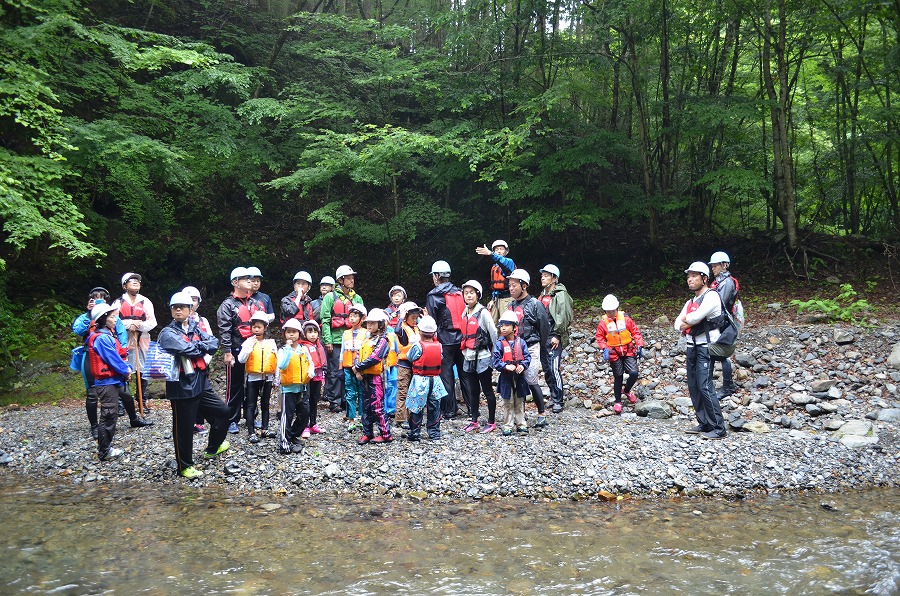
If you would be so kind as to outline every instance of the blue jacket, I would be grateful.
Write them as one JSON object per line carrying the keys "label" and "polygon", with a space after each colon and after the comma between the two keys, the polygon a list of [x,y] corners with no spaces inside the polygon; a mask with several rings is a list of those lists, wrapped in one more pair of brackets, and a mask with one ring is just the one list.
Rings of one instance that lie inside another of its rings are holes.
{"label": "blue jacket", "polygon": [[93,343],[93,349],[102,360],[116,373],[115,376],[105,379],[94,379],[93,384],[96,386],[119,385],[124,384],[126,375],[133,372],[132,367],[119,354],[111,332],[106,327],[98,332],[99,334]]}
{"label": "blue jacket", "polygon": [[[503,271],[504,276],[510,275],[516,268],[514,261],[510,258],[506,256],[501,256],[492,252],[491,257],[494,263],[500,266]],[[492,291],[492,298],[495,299],[503,294],[508,296],[508,292]]]}

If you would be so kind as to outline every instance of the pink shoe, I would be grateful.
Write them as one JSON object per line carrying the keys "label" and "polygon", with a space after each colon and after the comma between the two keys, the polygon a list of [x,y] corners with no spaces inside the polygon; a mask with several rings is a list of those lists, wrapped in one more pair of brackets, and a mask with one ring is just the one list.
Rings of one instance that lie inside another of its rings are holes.
{"label": "pink shoe", "polygon": [[310,437],[311,433],[311,429],[308,427],[303,430],[303,431],[300,438],[307,439]]}
{"label": "pink shoe", "polygon": [[326,432],[323,430],[316,424],[317,425],[314,425],[308,429],[311,433],[312,434],[322,434]]}
{"label": "pink shoe", "polygon": [[617,414],[621,414],[623,408],[621,403],[616,401],[613,405],[613,411]]}
{"label": "pink shoe", "polygon": [[470,422],[463,430],[467,433],[470,433],[474,431],[477,431],[479,427],[477,422],[473,421],[474,422]]}
{"label": "pink shoe", "polygon": [[489,433],[493,432],[496,428],[496,424],[493,423],[489,423],[482,427],[480,431],[482,433]]}
{"label": "pink shoe", "polygon": [[634,394],[633,392],[630,392],[626,394],[626,396],[628,400],[631,404],[635,404],[637,402],[637,398]]}

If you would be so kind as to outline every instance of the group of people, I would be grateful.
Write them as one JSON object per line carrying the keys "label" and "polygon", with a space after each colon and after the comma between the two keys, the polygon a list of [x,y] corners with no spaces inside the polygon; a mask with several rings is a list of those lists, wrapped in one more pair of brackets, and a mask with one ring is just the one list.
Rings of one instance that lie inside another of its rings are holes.
{"label": "group of people", "polygon": [[[524,403],[530,395],[538,409],[532,428],[547,426],[547,409],[558,414],[564,410],[564,388],[559,368],[574,313],[572,298],[560,280],[560,269],[551,263],[540,269],[540,290],[533,293],[530,273],[516,266],[503,239],[477,248],[476,252],[492,259],[489,300],[480,281],[469,280],[458,286],[451,281],[452,267],[444,260],[435,261],[429,272],[434,286],[421,305],[409,299],[403,286],[391,287],[385,307],[368,308],[355,289],[356,271],[346,264],[320,280],[318,297],[311,296],[312,276],[304,270],[294,275],[293,290],[279,303],[280,347],[270,331],[276,318],[273,300],[260,290],[262,275],[258,268],[235,267],[230,276],[232,291],[217,310],[218,338],[197,310],[202,299],[198,290],[189,286],[175,293],[169,301],[172,321],[159,332],[158,348],[173,357],[174,369],[166,381],[166,396],[172,403],[173,440],[179,474],[187,478],[202,477],[193,460],[193,435],[209,432],[205,456],[211,459],[229,450],[228,433],[239,433],[242,417],[250,444],[264,437],[275,437],[281,454],[300,452],[305,440],[324,431],[317,423],[318,402],[324,398],[331,412],[343,413],[359,444],[392,442],[397,427],[408,441],[440,440],[442,421],[460,416],[454,385],[459,378],[468,432],[528,433]],[[134,376],[139,394],[146,394],[144,370],[150,333],[157,325],[152,303],[140,294],[141,275],[128,273],[122,277],[123,296],[112,303],[104,288],[93,289],[87,311],[72,328],[85,339],[86,409],[102,460],[122,454],[112,446],[119,399],[135,427],[149,425],[136,413],[128,386]],[[695,263],[686,271],[689,288],[696,293],[674,325],[688,337],[688,383],[699,421],[696,432],[724,436],[724,426],[712,382],[712,370],[703,343],[715,340],[714,319],[728,301],[702,301],[710,286],[707,264]],[[622,413],[622,395],[633,405],[638,399],[632,391],[644,345],[642,334],[633,320],[620,310],[615,295],[603,299],[604,314],[596,331],[597,345],[614,376],[614,413]],[[212,388],[208,367],[213,354],[222,349],[226,375],[224,400]],[[270,430],[270,402],[275,389],[279,406],[277,430]],[[718,287],[728,286],[727,258],[712,265],[725,271]],[[549,405],[538,382],[541,370],[549,392]],[[734,390],[729,364],[723,392]],[[488,417],[481,419],[481,395],[485,396]],[[500,410],[494,390],[495,371]],[[102,425],[96,419],[99,400]]]}

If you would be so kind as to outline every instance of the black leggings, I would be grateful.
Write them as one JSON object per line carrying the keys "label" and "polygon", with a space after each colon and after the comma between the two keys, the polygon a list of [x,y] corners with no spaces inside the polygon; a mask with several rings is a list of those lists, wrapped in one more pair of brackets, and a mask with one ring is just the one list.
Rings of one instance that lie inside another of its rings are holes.
{"label": "black leggings", "polygon": [[262,430],[268,429],[269,419],[269,408],[273,382],[269,380],[260,380],[256,381],[248,381],[245,408],[245,418],[249,432],[254,432],[254,424],[257,411],[257,399],[260,403]]}
{"label": "black leggings", "polygon": [[464,371],[460,373],[460,379],[463,390],[463,394],[468,401],[468,408],[471,421],[477,422],[479,417],[480,396],[483,392],[487,400],[488,412],[488,424],[495,424],[496,398],[491,381],[492,379],[492,369],[488,368],[482,373]]}
{"label": "black leggings", "polygon": [[638,377],[637,359],[632,356],[624,356],[614,361],[610,361],[610,365],[612,369],[614,377],[614,397],[616,402],[621,401],[621,397],[623,390],[623,376],[626,371],[629,379],[625,382],[624,391],[626,393],[630,392]]}
{"label": "black leggings", "polygon": [[296,418],[292,425],[292,434],[295,436],[300,436],[305,428],[310,428],[316,425],[317,417],[317,408],[321,395],[323,387],[323,381],[310,381],[308,385],[308,391],[304,392],[302,398],[298,404],[298,410]]}

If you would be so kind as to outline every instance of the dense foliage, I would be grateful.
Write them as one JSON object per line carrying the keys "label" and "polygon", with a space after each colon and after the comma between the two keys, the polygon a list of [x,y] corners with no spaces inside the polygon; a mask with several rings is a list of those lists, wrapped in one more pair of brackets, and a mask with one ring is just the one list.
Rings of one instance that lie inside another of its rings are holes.
{"label": "dense foliage", "polygon": [[495,2],[281,0],[235,1],[135,0],[131,2],[64,0],[8,0],[0,6],[0,215],[3,226],[0,303],[25,308],[11,287],[58,292],[75,305],[89,287],[130,269],[143,272],[160,298],[188,281],[221,295],[231,266],[254,263],[273,274],[267,282],[273,295],[287,293],[292,272],[305,267],[319,277],[346,261],[366,272],[373,290],[397,281],[422,289],[423,273],[434,258],[448,259],[464,275],[486,276],[473,246],[504,236],[529,263],[550,258],[573,271],[598,262],[597,237],[621,239],[620,260],[643,254],[662,262],[685,247],[666,245],[667,231],[681,229],[724,237],[746,231],[762,231],[784,245],[786,259],[802,260],[805,233],[862,234],[892,242],[900,236],[898,110],[893,92],[900,90],[900,0],[695,0],[510,0]]}

